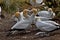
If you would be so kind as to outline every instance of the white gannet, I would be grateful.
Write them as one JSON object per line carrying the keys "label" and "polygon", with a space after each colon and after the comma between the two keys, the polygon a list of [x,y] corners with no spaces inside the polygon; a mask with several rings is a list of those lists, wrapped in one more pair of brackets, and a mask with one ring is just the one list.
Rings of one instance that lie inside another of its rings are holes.
{"label": "white gannet", "polygon": [[[55,22],[50,20],[47,20],[47,21],[43,21],[40,19],[40,17],[35,17],[36,18],[36,24],[35,25],[36,25],[37,29],[41,30],[46,37],[48,34],[45,33],[45,32],[50,32],[56,29],[59,29],[60,28],[60,25],[58,23]],[[35,35],[39,35],[41,32],[36,33]],[[45,34],[44,33],[45,33]],[[46,34],[46,35],[45,34]]]}
{"label": "white gannet", "polygon": [[44,18],[49,19],[50,19],[54,18],[55,14],[50,7],[49,9],[48,7],[48,11],[39,11],[38,14],[40,17],[41,18],[42,16],[42,19],[46,19]]}

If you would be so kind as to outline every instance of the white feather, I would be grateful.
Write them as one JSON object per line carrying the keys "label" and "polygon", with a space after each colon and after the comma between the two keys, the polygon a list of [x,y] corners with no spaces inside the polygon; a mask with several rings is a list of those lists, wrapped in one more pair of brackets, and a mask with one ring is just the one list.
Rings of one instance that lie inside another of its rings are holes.
{"label": "white feather", "polygon": [[55,16],[55,13],[46,11],[42,11],[38,12],[38,15],[41,17],[52,18]]}
{"label": "white feather", "polygon": [[[53,21],[47,20],[49,21],[45,21],[39,20],[41,21],[36,21],[36,27],[42,31],[51,31],[56,29],[59,28],[59,24]],[[39,19],[41,18],[39,17],[38,17]],[[37,18],[37,20],[38,20],[38,19]],[[56,27],[56,25],[57,25],[57,26]]]}

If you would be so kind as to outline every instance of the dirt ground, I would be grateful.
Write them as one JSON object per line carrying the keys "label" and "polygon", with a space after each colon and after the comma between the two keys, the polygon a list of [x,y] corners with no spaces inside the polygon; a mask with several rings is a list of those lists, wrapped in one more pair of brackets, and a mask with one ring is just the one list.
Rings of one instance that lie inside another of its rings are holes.
{"label": "dirt ground", "polygon": [[35,38],[34,34],[38,31],[35,31],[29,33],[21,34],[17,33],[19,34],[13,34],[13,35],[8,37],[6,36],[7,32],[6,31],[10,29],[12,25],[16,24],[14,22],[9,19],[11,18],[8,19],[4,18],[6,19],[2,19],[0,22],[0,40],[60,40],[60,30],[57,30],[53,32],[54,35],[47,37],[40,38],[42,37]]}

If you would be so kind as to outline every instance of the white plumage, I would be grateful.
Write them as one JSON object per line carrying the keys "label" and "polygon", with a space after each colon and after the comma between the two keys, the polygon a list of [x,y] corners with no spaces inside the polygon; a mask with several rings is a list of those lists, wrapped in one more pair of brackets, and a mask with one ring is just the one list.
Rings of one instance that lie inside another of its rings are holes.
{"label": "white plumage", "polygon": [[41,17],[52,18],[55,16],[55,13],[46,11],[42,11],[38,12],[38,15]]}
{"label": "white plumage", "polygon": [[[51,31],[56,29],[59,28],[60,25],[57,23],[53,21],[48,20],[50,21],[42,21],[39,17],[36,22],[36,27],[42,31]],[[40,19],[40,20],[39,21],[39,19]]]}
{"label": "white plumage", "polygon": [[44,1],[42,0],[36,0],[37,5],[38,4],[40,4]]}
{"label": "white plumage", "polygon": [[41,20],[44,21],[49,21],[47,20],[51,19],[55,17],[55,13],[51,10],[47,10],[49,11],[39,11],[38,14]]}
{"label": "white plumage", "polygon": [[52,19],[53,17],[54,19],[55,14],[51,8],[48,8],[48,11],[39,11],[38,14],[40,17],[44,17]]}
{"label": "white plumage", "polygon": [[33,17],[31,17],[26,19],[24,17],[24,20],[22,20],[16,23],[11,29],[28,29],[32,22],[31,18]]}

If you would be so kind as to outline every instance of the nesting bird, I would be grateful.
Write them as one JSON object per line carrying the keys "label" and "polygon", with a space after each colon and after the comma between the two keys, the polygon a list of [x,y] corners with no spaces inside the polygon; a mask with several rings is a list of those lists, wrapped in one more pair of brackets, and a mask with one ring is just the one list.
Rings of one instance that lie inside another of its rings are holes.
{"label": "nesting bird", "polygon": [[47,19],[45,20],[50,19],[54,18],[55,14],[50,7],[49,9],[48,7],[48,11],[39,11],[38,14],[40,17],[41,18],[44,20]]}
{"label": "nesting bird", "polygon": [[42,31],[47,32],[52,31],[60,27],[60,25],[57,23],[53,21],[40,21],[36,22],[36,27]]}

